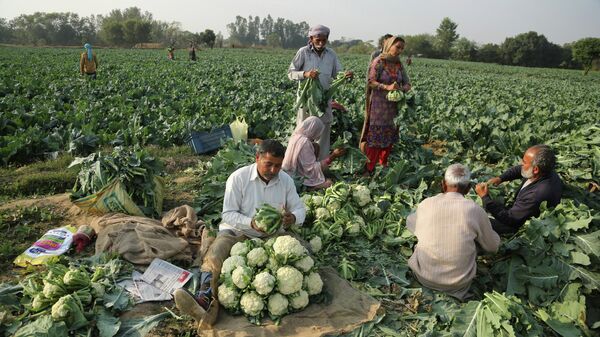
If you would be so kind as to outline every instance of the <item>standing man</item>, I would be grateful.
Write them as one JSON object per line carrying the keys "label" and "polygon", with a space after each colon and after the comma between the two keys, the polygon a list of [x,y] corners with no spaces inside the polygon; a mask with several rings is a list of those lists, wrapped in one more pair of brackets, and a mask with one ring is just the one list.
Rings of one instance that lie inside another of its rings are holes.
{"label": "standing man", "polygon": [[[508,234],[516,232],[529,218],[539,216],[541,203],[547,201],[549,207],[554,207],[560,203],[562,192],[562,181],[554,170],[556,163],[555,155],[549,146],[541,144],[530,147],[523,155],[522,164],[512,167],[498,177],[494,177],[486,183],[481,183],[476,186],[476,192],[483,202],[485,209],[493,216],[492,225],[495,231],[500,234]],[[503,182],[515,180],[521,178],[523,179],[516,193],[515,200],[511,207],[506,207],[498,201],[492,200],[488,193],[488,184],[498,185]]]}
{"label": "standing man", "polygon": [[92,50],[91,44],[87,43],[83,47],[87,50],[81,54],[80,59],[80,71],[81,75],[85,74],[94,79],[96,78],[96,71],[98,67],[98,63],[96,55]]}
{"label": "standing man", "polygon": [[[335,52],[326,46],[330,32],[329,28],[322,25],[316,25],[309,29],[309,41],[308,45],[303,47],[298,50],[289,67],[288,72],[288,77],[292,80],[301,81],[307,78],[319,79],[324,91],[329,90],[333,78],[337,76],[338,72],[342,71],[342,66]],[[330,143],[331,125],[333,121],[332,107],[330,101],[324,114],[319,116],[325,127],[321,136],[318,142],[320,148],[318,160],[323,160],[329,155],[330,147]],[[297,115],[297,124],[298,126],[310,115],[307,109],[300,108]],[[353,73],[349,71],[344,74],[348,78],[353,77]]]}

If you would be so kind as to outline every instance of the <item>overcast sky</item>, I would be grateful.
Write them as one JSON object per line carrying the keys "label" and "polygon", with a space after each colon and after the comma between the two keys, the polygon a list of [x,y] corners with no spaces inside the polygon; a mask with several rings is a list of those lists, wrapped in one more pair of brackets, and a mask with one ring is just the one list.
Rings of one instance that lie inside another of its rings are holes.
{"label": "overcast sky", "polygon": [[501,43],[507,37],[533,30],[544,35],[552,42],[561,44],[585,37],[600,37],[600,0],[414,0],[410,1],[378,0],[374,1],[358,0],[306,0],[302,1],[274,0],[232,0],[212,1],[174,0],[102,0],[93,2],[78,0],[0,0],[0,16],[9,20],[21,14],[31,14],[37,11],[46,12],[75,12],[82,16],[93,14],[107,14],[111,10],[136,6],[153,14],[156,20],[180,22],[183,29],[194,32],[210,29],[228,36],[226,24],[234,21],[236,15],[266,17],[269,13],[273,18],[282,17],[296,22],[305,21],[310,25],[323,24],[331,28],[331,39],[338,39],[342,37],[375,40],[384,33],[407,35],[426,33],[434,34],[441,20],[447,16],[458,24],[457,32],[461,36],[480,43]]}

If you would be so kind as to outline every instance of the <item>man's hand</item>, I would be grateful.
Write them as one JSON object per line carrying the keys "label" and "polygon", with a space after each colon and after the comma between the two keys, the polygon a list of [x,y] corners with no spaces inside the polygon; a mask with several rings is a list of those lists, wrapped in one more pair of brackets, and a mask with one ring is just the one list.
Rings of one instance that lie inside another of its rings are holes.
{"label": "man's hand", "polygon": [[475,191],[480,198],[482,198],[488,195],[488,187],[487,183],[480,183],[475,186]]}
{"label": "man's hand", "polygon": [[495,186],[498,186],[502,181],[500,177],[495,177],[493,178],[492,178],[488,180],[488,184],[491,184]]}
{"label": "man's hand", "polygon": [[354,74],[352,71],[346,71],[345,74],[345,78],[353,78]]}
{"label": "man's hand", "polygon": [[315,79],[317,78],[319,74],[318,70],[314,69],[313,69],[309,71],[305,71],[303,74],[304,78],[311,78]]}
{"label": "man's hand", "polygon": [[290,212],[286,211],[283,215],[283,228],[287,230],[291,225],[295,224],[296,220],[296,219],[295,215]]}
{"label": "man's hand", "polygon": [[255,220],[254,217],[251,221],[251,225],[252,229],[256,230],[257,231],[263,233],[267,233],[261,229],[260,228],[256,226]]}
{"label": "man's hand", "polygon": [[343,156],[346,152],[346,149],[342,148],[337,148],[332,151],[331,157],[335,159],[336,158]]}

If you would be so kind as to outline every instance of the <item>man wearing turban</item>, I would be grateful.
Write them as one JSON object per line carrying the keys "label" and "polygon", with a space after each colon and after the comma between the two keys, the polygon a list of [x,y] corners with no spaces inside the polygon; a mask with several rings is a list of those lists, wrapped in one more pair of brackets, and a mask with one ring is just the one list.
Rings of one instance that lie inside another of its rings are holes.
{"label": "man wearing turban", "polygon": [[87,50],[81,54],[80,59],[80,71],[81,75],[86,74],[95,80],[96,77],[96,72],[98,65],[96,54],[92,51],[92,47],[88,42],[83,47]]}

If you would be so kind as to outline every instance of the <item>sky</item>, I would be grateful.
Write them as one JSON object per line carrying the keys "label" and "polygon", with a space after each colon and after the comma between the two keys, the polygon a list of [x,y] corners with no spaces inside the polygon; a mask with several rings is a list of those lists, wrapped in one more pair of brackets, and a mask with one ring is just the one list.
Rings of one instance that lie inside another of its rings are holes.
{"label": "sky", "polygon": [[306,21],[309,25],[324,24],[331,29],[330,41],[345,37],[376,41],[383,34],[411,35],[423,33],[433,34],[445,16],[458,24],[457,32],[460,36],[479,43],[502,43],[505,38],[530,31],[545,35],[551,42],[562,44],[586,37],[600,37],[600,0],[414,0],[410,1],[394,0],[305,0],[301,1],[277,0],[223,0],[219,1],[167,0],[102,0],[93,2],[77,0],[0,0],[0,16],[9,20],[22,14],[31,14],[35,12],[73,12],[83,16],[94,14],[107,14],[113,9],[123,9],[134,6],[152,13],[155,19],[170,22],[175,21],[180,22],[183,29],[195,32],[211,29],[228,37],[226,25],[234,21],[237,15],[266,17],[269,13],[274,19],[280,17],[297,22]]}

